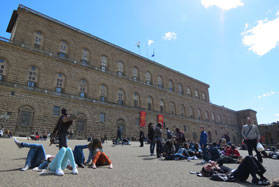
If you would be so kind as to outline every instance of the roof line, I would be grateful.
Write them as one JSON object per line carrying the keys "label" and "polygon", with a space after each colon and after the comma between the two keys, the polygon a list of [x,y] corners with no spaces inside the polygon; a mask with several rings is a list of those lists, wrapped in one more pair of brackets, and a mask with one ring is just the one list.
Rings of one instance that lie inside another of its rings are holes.
{"label": "roof line", "polygon": [[129,54],[137,57],[161,67],[165,69],[170,70],[181,75],[198,82],[209,87],[209,84],[205,83],[201,81],[186,75],[176,70],[172,69],[157,62],[144,57],[126,49],[114,44],[104,40],[89,33],[83,31],[79,29],[62,22],[56,19],[39,12],[23,5],[21,4],[19,4],[18,8],[21,8],[26,10],[34,14],[49,20],[56,23],[64,26],[70,29],[85,35],[96,40],[119,49]]}

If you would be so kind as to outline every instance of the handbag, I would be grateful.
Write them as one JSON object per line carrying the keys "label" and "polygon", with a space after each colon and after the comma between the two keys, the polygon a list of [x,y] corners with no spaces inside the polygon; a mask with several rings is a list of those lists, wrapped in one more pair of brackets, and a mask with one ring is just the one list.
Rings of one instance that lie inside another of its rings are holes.
{"label": "handbag", "polygon": [[259,152],[260,152],[264,151],[264,149],[263,145],[259,142],[257,143],[257,147],[256,147]]}

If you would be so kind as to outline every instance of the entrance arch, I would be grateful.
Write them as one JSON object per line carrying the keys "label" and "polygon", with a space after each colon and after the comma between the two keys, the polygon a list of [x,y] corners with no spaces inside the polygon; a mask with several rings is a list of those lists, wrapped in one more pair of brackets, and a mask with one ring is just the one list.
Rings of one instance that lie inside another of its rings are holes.
{"label": "entrance arch", "polygon": [[119,127],[121,127],[122,131],[122,138],[125,137],[126,137],[126,124],[125,120],[121,118],[122,119],[118,119],[116,122],[117,129]]}
{"label": "entrance arch", "polygon": [[33,121],[34,113],[34,111],[32,107],[27,105],[23,105],[25,106],[21,106],[18,110],[18,114],[17,123],[16,127],[15,132],[16,135],[27,136],[29,136],[31,133]]}
{"label": "entrance arch", "polygon": [[82,139],[86,136],[87,120],[86,115],[81,113],[81,114],[78,115],[77,118],[75,126],[75,137],[79,139],[81,138]]}

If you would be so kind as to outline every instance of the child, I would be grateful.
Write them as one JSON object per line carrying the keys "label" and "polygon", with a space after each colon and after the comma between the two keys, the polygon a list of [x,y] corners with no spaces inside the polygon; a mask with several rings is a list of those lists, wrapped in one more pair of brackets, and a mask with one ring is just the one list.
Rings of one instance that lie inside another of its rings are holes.
{"label": "child", "polygon": [[97,166],[109,165],[109,168],[112,169],[113,167],[111,160],[109,159],[107,155],[103,152],[101,142],[99,139],[93,139],[92,143],[89,144],[89,151],[93,153],[92,164],[92,168],[95,169],[97,168]]}

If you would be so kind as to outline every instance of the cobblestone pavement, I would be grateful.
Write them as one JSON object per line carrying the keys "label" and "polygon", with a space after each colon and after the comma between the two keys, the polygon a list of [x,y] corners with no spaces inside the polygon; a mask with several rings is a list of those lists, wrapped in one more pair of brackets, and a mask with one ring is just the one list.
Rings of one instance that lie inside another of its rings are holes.
{"label": "cobblestone pavement", "polygon": [[[24,148],[20,149],[14,144],[13,139],[1,139],[0,140],[0,187],[13,186],[68,186],[77,186],[81,187],[86,186],[103,186],[107,187],[116,186],[126,187],[141,186],[161,186],[202,186],[200,187],[208,186],[253,186],[248,183],[243,184],[235,183],[216,182],[203,177],[201,178],[188,173],[191,171],[200,171],[201,167],[199,160],[193,161],[169,161],[159,160],[154,156],[149,156],[149,145],[146,145],[142,148],[139,147],[139,143],[135,142],[127,146],[113,146],[110,141],[104,145],[104,152],[111,158],[114,168],[111,170],[106,167],[98,168],[94,170],[90,168],[78,168],[79,174],[76,176],[72,175],[69,170],[65,171],[65,176],[62,177],[50,175],[44,176],[40,176],[39,173],[29,170],[24,172],[17,170],[22,167],[23,168],[28,149]],[[264,159],[264,166],[267,168],[266,177],[271,180],[274,178],[279,176],[279,160]],[[44,145],[47,154],[56,154],[58,150],[54,145],[48,147],[48,141],[38,141],[35,143],[41,143]],[[74,145],[83,144],[87,144],[86,140],[72,140],[68,143],[72,149]],[[19,138],[20,141],[33,142],[29,140]],[[230,164],[229,167],[234,168],[238,166],[235,164]],[[246,151],[241,151],[242,156],[246,154]],[[85,155],[88,156],[88,151],[85,149]]]}

